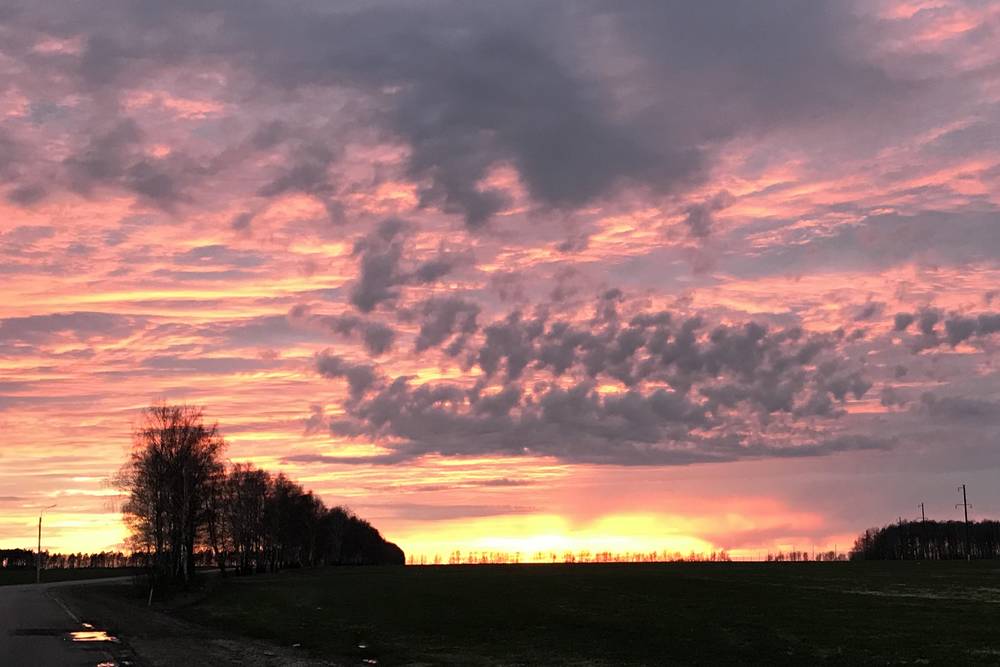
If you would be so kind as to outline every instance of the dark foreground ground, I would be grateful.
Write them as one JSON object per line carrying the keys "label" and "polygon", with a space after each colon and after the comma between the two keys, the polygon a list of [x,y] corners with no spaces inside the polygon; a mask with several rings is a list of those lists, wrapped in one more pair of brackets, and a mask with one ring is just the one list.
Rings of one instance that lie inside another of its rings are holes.
{"label": "dark foreground ground", "polygon": [[[160,605],[169,620],[233,643],[244,637],[272,642],[284,652],[267,664],[287,664],[292,655],[344,664],[514,664],[577,664],[581,665],[766,663],[805,664],[944,664],[1000,664],[1000,562],[875,563],[837,563],[459,566],[455,567],[332,568],[208,582],[203,594]],[[126,599],[126,588],[92,586],[78,589],[73,605],[101,607],[105,621],[113,625],[115,610],[144,608],[145,600]]]}

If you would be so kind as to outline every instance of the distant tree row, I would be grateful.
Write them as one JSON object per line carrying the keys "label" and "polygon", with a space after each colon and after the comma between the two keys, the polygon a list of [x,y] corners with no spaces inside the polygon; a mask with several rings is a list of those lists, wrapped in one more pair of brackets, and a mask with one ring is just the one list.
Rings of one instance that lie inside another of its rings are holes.
{"label": "distant tree row", "polygon": [[960,521],[905,521],[867,530],[857,538],[849,556],[854,560],[940,560],[972,558],[977,559],[991,559],[1000,558],[1000,522],[991,520],[967,523]]}
{"label": "distant tree row", "polygon": [[[121,552],[102,551],[95,553],[72,553],[68,554],[41,552],[41,568],[46,569],[114,568],[145,567],[150,563],[147,555],[143,553],[126,554]],[[36,567],[36,552],[26,549],[0,550],[0,568],[10,569],[31,568]]]}
{"label": "distant tree row", "polygon": [[230,568],[241,574],[278,570],[282,568],[334,564],[402,564],[405,556],[397,546],[384,540],[375,528],[343,507],[327,508],[321,500],[282,474],[274,475],[246,463],[227,466],[222,459],[225,443],[216,426],[206,426],[201,409],[163,404],[146,409],[136,430],[130,456],[116,478],[116,485],[128,494],[123,510],[130,531],[133,550],[150,554],[156,575],[171,581],[188,581],[193,576],[200,552],[210,552],[217,567],[224,573]]}
{"label": "distant tree row", "polygon": [[817,552],[811,555],[806,551],[797,551],[793,550],[788,552],[768,553],[766,557],[766,562],[806,562],[810,561],[819,562],[834,562],[847,560],[845,554],[837,552],[833,550]]}
{"label": "distant tree row", "polygon": [[675,562],[725,562],[731,559],[726,551],[717,551],[706,554],[691,552],[686,556],[679,552],[660,551],[638,552],[614,552],[606,551],[592,552],[588,550],[555,552],[538,551],[531,554],[523,554],[519,552],[493,551],[469,551],[464,553],[459,550],[454,550],[445,558],[438,554],[433,556],[421,555],[411,555],[407,562],[412,565],[487,565],[535,563],[640,563]]}
{"label": "distant tree row", "polygon": [[540,551],[529,553],[497,551],[467,551],[454,550],[446,558],[438,554],[433,556],[421,555],[410,555],[407,562],[412,565],[485,565],[535,563],[658,563],[681,562],[729,562],[733,561],[800,562],[812,561],[823,562],[843,561],[847,559],[846,555],[832,550],[810,554],[806,551],[777,552],[758,557],[733,556],[724,550],[703,553],[692,551],[685,555],[677,551],[619,552],[582,550],[577,552],[565,551],[561,553]]}

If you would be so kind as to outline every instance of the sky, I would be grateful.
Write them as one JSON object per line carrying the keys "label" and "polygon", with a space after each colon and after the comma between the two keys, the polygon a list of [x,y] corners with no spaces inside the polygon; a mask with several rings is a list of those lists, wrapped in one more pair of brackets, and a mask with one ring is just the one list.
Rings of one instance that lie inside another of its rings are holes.
{"label": "sky", "polygon": [[859,531],[904,517],[959,518],[957,485],[967,483],[973,518],[1000,516],[1000,335],[1000,4],[987,0],[515,2],[333,2],[326,0],[53,0],[0,2],[0,547],[30,546],[45,505],[45,548],[69,552],[115,548],[122,543],[121,496],[108,480],[126,459],[138,413],[156,400],[201,406],[228,440],[227,459],[286,473],[333,505],[347,505],[413,556],[466,552],[728,551],[744,557],[777,550],[848,549]]}

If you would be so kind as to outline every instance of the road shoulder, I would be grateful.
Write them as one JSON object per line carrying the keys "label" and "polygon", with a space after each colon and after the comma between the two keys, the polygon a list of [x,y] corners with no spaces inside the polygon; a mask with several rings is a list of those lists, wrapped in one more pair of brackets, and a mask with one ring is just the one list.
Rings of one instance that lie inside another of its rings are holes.
{"label": "road shoulder", "polygon": [[66,586],[49,592],[82,621],[104,629],[120,639],[119,650],[125,660],[145,667],[174,666],[196,667],[232,664],[256,667],[317,667],[339,664],[312,658],[296,647],[283,647],[259,640],[226,634],[191,623],[146,606],[136,598],[129,596],[129,584],[118,583],[101,586]]}

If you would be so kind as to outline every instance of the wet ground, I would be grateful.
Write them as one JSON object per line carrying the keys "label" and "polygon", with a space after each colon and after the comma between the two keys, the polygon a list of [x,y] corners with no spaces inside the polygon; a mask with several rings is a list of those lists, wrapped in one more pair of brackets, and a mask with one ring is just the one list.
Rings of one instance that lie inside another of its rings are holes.
{"label": "wet ground", "polygon": [[222,665],[238,665],[242,667],[326,667],[345,663],[307,654],[301,643],[291,642],[273,643],[216,628],[207,628],[164,612],[174,607],[191,605],[200,593],[189,599],[183,595],[172,596],[169,606],[157,601],[149,608],[146,595],[138,595],[131,582],[82,586],[71,586],[59,589],[58,597],[72,612],[94,624],[95,628],[83,628],[81,638],[103,639],[99,633],[103,630],[121,641],[104,642],[116,656],[116,665],[124,665],[123,660],[134,660],[138,667],[216,667]]}
{"label": "wet ground", "polygon": [[128,650],[117,638],[106,631],[82,620],[53,594],[54,584],[42,585],[0,586],[0,665],[7,667],[34,667],[39,666],[66,667],[124,667],[135,663]]}

